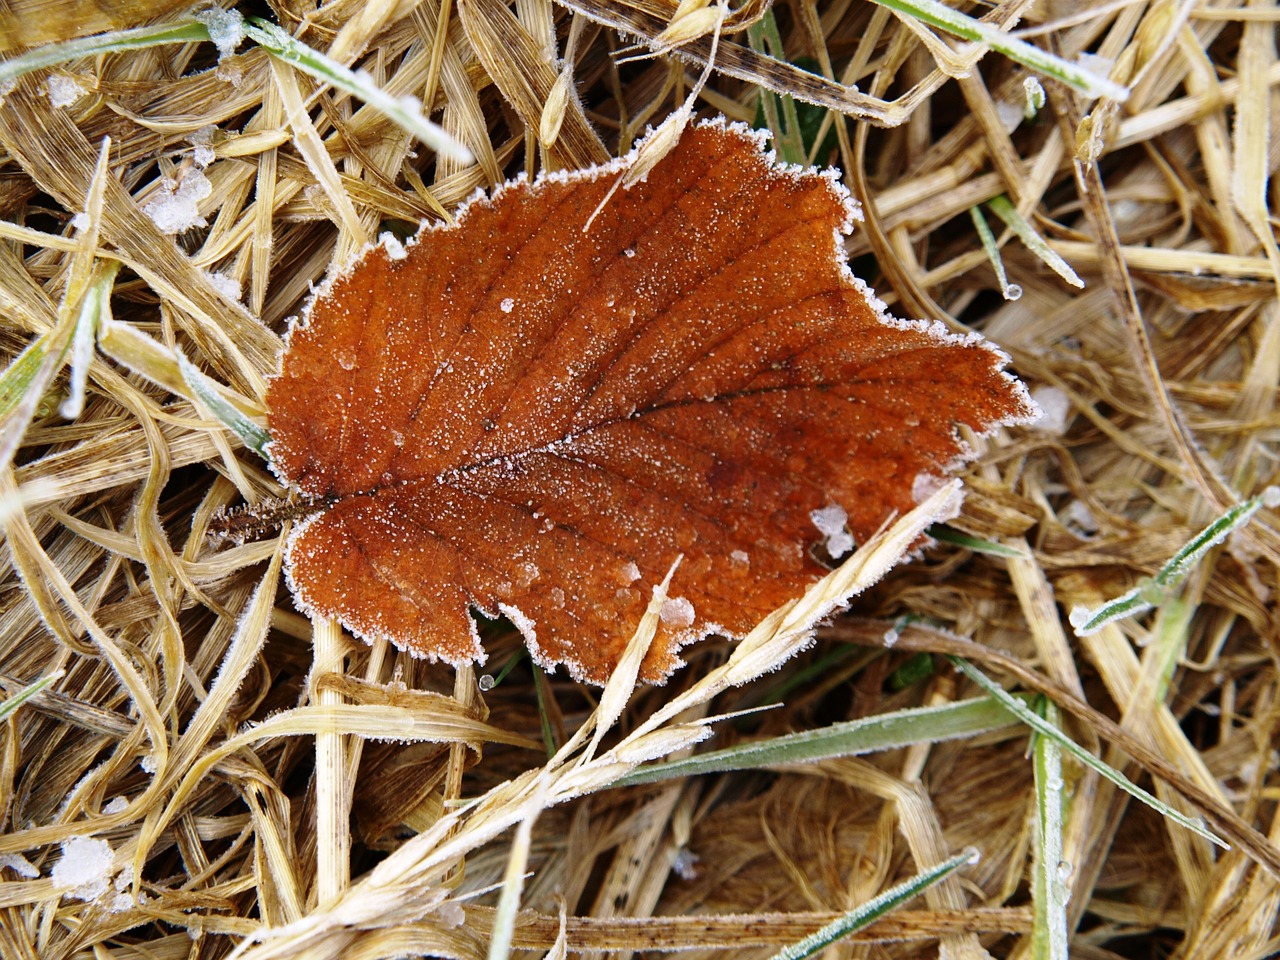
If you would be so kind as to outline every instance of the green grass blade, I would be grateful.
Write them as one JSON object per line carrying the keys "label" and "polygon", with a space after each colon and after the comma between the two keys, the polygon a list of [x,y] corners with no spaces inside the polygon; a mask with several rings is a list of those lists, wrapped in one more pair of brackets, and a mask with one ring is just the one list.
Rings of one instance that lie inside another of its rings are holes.
{"label": "green grass blade", "polygon": [[617,781],[619,786],[650,783],[677,777],[742,770],[787,763],[809,762],[834,757],[853,756],[920,743],[933,743],[982,733],[1012,725],[1016,720],[1004,706],[988,698],[979,698],[950,704],[907,709],[765,740],[746,743],[688,758],[642,767]]}
{"label": "green grass blade", "polygon": [[76,420],[80,415],[83,408],[89,371],[99,330],[112,319],[110,298],[120,265],[114,261],[101,261],[81,303],[70,346],[70,371],[68,395],[60,407],[60,415],[67,420]]}
{"label": "green grass blade", "polygon": [[34,412],[40,405],[69,352],[75,323],[61,323],[35,339],[13,360],[0,377],[0,470],[10,464],[32,419]]}
{"label": "green grass blade", "polygon": [[[1027,552],[990,540],[971,536],[944,524],[935,524],[927,529],[927,534],[939,541],[959,546],[977,553],[1008,559],[1027,559]],[[1017,299],[1013,295],[1007,299]],[[1018,295],[1022,293],[1019,288]]]}
{"label": "green grass blade", "polygon": [[245,446],[267,458],[265,448],[270,439],[270,434],[222,397],[213,381],[204,374],[179,352],[176,358],[184,380],[193,394],[215,418],[241,439]]}
{"label": "green grass blade", "polygon": [[1105,77],[1101,77],[982,22],[966,16],[935,0],[874,0],[879,4],[896,12],[904,14],[950,34],[982,45],[996,51],[1037,72],[1053,77],[1090,97],[1106,97],[1121,103],[1129,98],[1129,90]]}
{"label": "green grass blade", "polygon": [[[794,99],[788,95],[777,95],[761,87],[759,93],[762,108],[769,128],[773,134],[774,144],[780,158],[789,163],[805,165],[807,160],[807,151],[802,137],[798,113]],[[785,59],[785,51],[772,10],[767,10],[762,19],[748,28],[748,39],[752,49],[780,60]]]}
{"label": "green grass blade", "polygon": [[384,115],[438,153],[462,163],[470,163],[474,158],[468,148],[422,114],[420,103],[413,97],[397,99],[380,88],[365,74],[354,71],[295,39],[278,26],[259,18],[250,18],[244,27],[248,36],[274,56],[319,80],[356,97]]}
{"label": "green grass blade", "polygon": [[1024,292],[1019,285],[1009,283],[997,241],[979,207],[973,206],[969,211],[980,240],[994,271],[1004,299],[1011,301],[1019,299]]}
{"label": "green grass blade", "polygon": [[943,862],[888,890],[800,941],[785,948],[774,955],[773,960],[801,960],[814,955],[844,937],[868,926],[877,919],[940,881],[962,866],[976,863],[979,858],[975,850],[968,850]]}
{"label": "green grass blade", "polygon": [[[1058,741],[1038,735],[1035,740],[1033,763],[1037,809],[1036,832],[1036,855],[1033,866],[1032,889],[1033,912],[1032,955],[1035,960],[1067,960],[1069,943],[1066,904],[1070,889],[1068,881],[1070,866],[1063,861],[1063,832],[1065,797],[1061,751]],[[1052,702],[1044,700],[1044,722],[1060,730],[1059,710]]]}
{"label": "green grass blade", "polygon": [[1159,588],[1166,589],[1179,585],[1201,561],[1210,549],[1224,541],[1229,534],[1248,523],[1263,506],[1274,508],[1280,505],[1280,488],[1270,486],[1260,494],[1228,509],[1217,519],[1206,527],[1173,556],[1165,566],[1154,576],[1153,581]]}
{"label": "green grass blade", "polygon": [[0,703],[0,722],[5,722],[24,704],[63,676],[65,671],[59,669],[32,682],[7,699]]}
{"label": "green grass blade", "polygon": [[1023,109],[1023,115],[1026,120],[1033,120],[1046,103],[1046,92],[1037,77],[1029,76],[1024,81],[1025,99]]}
{"label": "green grass blade", "polygon": [[204,23],[192,19],[178,22],[160,24],[94,35],[41,46],[12,59],[0,62],[0,86],[10,84],[28,72],[68,61],[110,53],[176,43],[210,41],[209,31]]}
{"label": "green grass blade", "polygon": [[1084,282],[1067,262],[1049,246],[1040,235],[1005,196],[999,195],[989,201],[988,206],[1019,238],[1027,248],[1056,273],[1072,286],[1081,288],[1085,286]]}
{"label": "green grass blade", "polygon": [[1155,576],[1095,610],[1082,606],[1074,607],[1068,618],[1078,636],[1090,635],[1110,623],[1140,614],[1162,603],[1172,589],[1178,586],[1203,559],[1210,549],[1219,544],[1234,531],[1247,524],[1262,507],[1275,508],[1280,505],[1280,487],[1268,487],[1260,494],[1230,508],[1196,535],[1175,554]]}
{"label": "green grass blade", "polygon": [[950,660],[969,678],[1002,703],[1008,710],[1041,735],[1052,739],[1079,761],[1154,810],[1202,837],[1224,848],[1230,848],[1226,842],[1208,829],[1200,819],[1187,816],[1140,788],[1119,772],[1075,743],[1016,698],[960,657],[949,656]]}

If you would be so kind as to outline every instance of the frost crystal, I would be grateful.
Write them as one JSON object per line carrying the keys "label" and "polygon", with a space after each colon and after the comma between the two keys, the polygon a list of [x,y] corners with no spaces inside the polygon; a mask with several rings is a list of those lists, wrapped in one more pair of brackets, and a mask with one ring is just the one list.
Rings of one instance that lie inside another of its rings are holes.
{"label": "frost crystal", "polygon": [[660,620],[669,626],[678,628],[691,626],[695,618],[695,612],[692,603],[684,597],[673,597],[664,601],[660,610]]}
{"label": "frost crystal", "polygon": [[234,302],[239,302],[241,295],[241,285],[234,277],[224,273],[207,272],[206,275],[218,292],[228,299]]}
{"label": "frost crystal", "polygon": [[681,848],[677,853],[672,865],[672,869],[682,880],[691,881],[697,879],[698,875],[697,865],[699,857],[685,848]]}
{"label": "frost crystal", "polygon": [[40,876],[40,871],[26,858],[20,854],[14,853],[0,854],[0,869],[7,867],[20,877],[26,879],[33,879]]}
{"label": "frost crystal", "polygon": [[499,603],[498,606],[501,613],[507,617],[526,641],[531,644],[536,643],[536,623],[522,611],[516,607],[505,603]]}
{"label": "frost crystal", "polygon": [[188,139],[194,145],[193,158],[194,164],[201,169],[206,168],[217,158],[212,145],[216,129],[215,125],[209,124],[192,133]]}
{"label": "frost crystal", "polygon": [[225,10],[214,7],[196,15],[198,20],[203,23],[208,31],[210,39],[218,49],[221,57],[230,56],[244,39],[245,33],[242,14],[235,10]]}
{"label": "frost crystal", "polygon": [[435,911],[435,916],[447,927],[461,927],[466,921],[466,914],[462,906],[453,901],[446,901],[438,906]]}
{"label": "frost crystal", "polygon": [[74,77],[63,74],[53,74],[46,79],[46,92],[52,106],[56,108],[69,107],[82,97],[88,90]]}
{"label": "frost crystal", "polygon": [[515,303],[512,298],[508,297],[503,299],[500,303],[500,308],[503,313],[511,313],[514,308]]}
{"label": "frost crystal", "polygon": [[207,221],[199,214],[198,203],[212,195],[212,183],[199,170],[190,170],[179,182],[167,179],[162,183],[160,195],[143,207],[144,211],[153,221],[162,233],[171,235],[181,233],[193,227],[206,227]]}
{"label": "frost crystal", "polygon": [[112,913],[123,912],[147,902],[146,894],[139,890],[136,900],[131,890],[134,878],[132,865],[125,865],[114,879],[115,894],[108,903],[108,911]]}
{"label": "frost crystal", "polygon": [[62,858],[54,865],[51,876],[53,886],[80,900],[93,901],[105,894],[109,887],[114,855],[109,843],[104,840],[74,836],[61,843]]}
{"label": "frost crystal", "polygon": [[394,234],[390,232],[383,232],[378,239],[386,251],[389,258],[393,261],[399,261],[407,258],[408,252],[402,241]]}
{"label": "frost crystal", "polygon": [[849,517],[845,510],[837,504],[832,504],[810,512],[810,519],[826,539],[825,545],[828,553],[833,557],[841,556],[851,550],[854,544],[853,538],[844,527]]}
{"label": "frost crystal", "polygon": [[[1092,618],[1095,611],[1082,605],[1075,605],[1069,613],[1069,621],[1072,627],[1076,629],[1078,633]],[[1097,631],[1089,631],[1092,633]]]}
{"label": "frost crystal", "polygon": [[1072,410],[1070,398],[1062,389],[1054,386],[1038,386],[1032,392],[1032,398],[1039,406],[1043,414],[1036,428],[1054,436],[1063,436],[1066,432]]}

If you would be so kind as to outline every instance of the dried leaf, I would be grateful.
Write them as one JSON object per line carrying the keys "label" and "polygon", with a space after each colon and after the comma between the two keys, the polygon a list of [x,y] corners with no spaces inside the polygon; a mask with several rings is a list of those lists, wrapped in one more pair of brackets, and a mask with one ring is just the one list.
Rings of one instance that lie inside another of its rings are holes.
{"label": "dried leaf", "polygon": [[714,121],[691,128],[646,181],[616,195],[583,227],[634,156],[582,171],[511,183],[460,210],[456,227],[426,227],[407,248],[384,242],[328,284],[292,330],[280,373],[269,390],[270,454],[279,476],[325,506],[298,526],[286,553],[290,582],[303,609],[339,619],[365,639],[385,638],[419,655],[459,664],[485,658],[468,608],[510,617],[543,665],[565,664],[577,678],[603,683],[635,630],[654,586],[683,554],[640,676],[659,682],[679,664],[678,648],[713,631],[737,637],[826,572],[809,554],[815,542],[840,542],[839,516],[855,540],[865,539],[893,514],[909,510],[970,454],[956,432],[1025,420],[1035,409],[1020,385],[1000,370],[1005,357],[978,337],[951,337],[939,324],[897,322],[847,269],[840,243],[857,212],[834,175],[775,166],[755,133]]}

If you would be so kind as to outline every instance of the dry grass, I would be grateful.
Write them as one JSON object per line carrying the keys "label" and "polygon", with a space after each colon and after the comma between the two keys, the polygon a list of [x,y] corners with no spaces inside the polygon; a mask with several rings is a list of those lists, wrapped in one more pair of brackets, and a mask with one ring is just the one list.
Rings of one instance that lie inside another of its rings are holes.
{"label": "dry grass", "polygon": [[[905,876],[973,844],[983,861],[837,949],[851,956],[1030,956],[1034,787],[1024,728],[817,763],[608,789],[634,763],[690,747],[704,717],[776,702],[775,710],[716,724],[717,746],[975,695],[937,654],[961,651],[1010,685],[1053,693],[1072,737],[1176,806],[1203,815],[1234,847],[1225,853],[1068,762],[1070,805],[1063,831],[1073,957],[1262,957],[1276,952],[1277,876],[1277,522],[1268,510],[1208,557],[1158,612],[1075,639],[1065,612],[1124,593],[1228,505],[1276,481],[1280,313],[1274,213],[1278,98],[1274,8],[1242,1],[998,4],[991,19],[1036,27],[1035,42],[1070,59],[1087,50],[1109,59],[1133,97],[1095,110],[1053,83],[1040,116],[1009,133],[999,105],[1021,103],[1024,71],[999,56],[973,62],[862,0],[776,10],[788,58],[814,57],[825,83],[761,61],[741,34],[728,36],[698,109],[751,120],[762,82],[901,124],[888,130],[834,116],[832,155],[871,216],[849,248],[855,266],[903,315],[951,317],[994,338],[1062,416],[991,441],[970,477],[962,529],[1025,550],[1026,559],[998,560],[946,546],[888,576],[804,653],[769,672],[797,639],[774,622],[733,658],[709,641],[669,684],[593,714],[598,693],[518,667],[483,693],[474,676],[361,645],[295,614],[280,579],[279,540],[215,549],[205,535],[216,508],[279,493],[261,460],[190,402],[174,353],[181,350],[258,420],[284,323],[334,261],[343,262],[385,223],[436,217],[520,169],[581,166],[621,152],[688,93],[697,64],[668,57],[617,65],[620,25],[653,38],[666,26],[675,4],[535,0],[311,5],[281,0],[273,13],[311,45],[364,68],[396,94],[418,94],[477,162],[437,161],[378,116],[252,48],[218,62],[209,43],[124,52],[53,68],[87,90],[70,108],[50,106],[45,70],[21,80],[0,109],[0,342],[10,358],[40,334],[56,345],[72,335],[74,301],[118,263],[111,308],[139,337],[105,338],[90,365],[87,404],[74,422],[58,417],[66,371],[7,409],[3,436],[23,439],[2,482],[8,549],[0,596],[0,674],[8,691],[61,670],[60,679],[7,720],[0,757],[0,956],[59,958],[269,957],[485,956],[500,884],[526,872],[513,946],[538,951],[692,950],[684,956],[763,956]],[[1003,193],[1086,282],[1076,291],[1006,236],[1002,260],[1022,299],[1004,302],[967,211]],[[143,211],[166,177],[194,177],[192,135],[214,126],[203,227],[166,237]],[[73,836],[106,840],[114,853],[114,887],[88,903],[53,885],[60,844]],[[496,668],[520,649],[513,630],[494,625],[485,640]],[[887,626],[908,613],[974,642],[911,627],[887,650]],[[936,669],[901,685],[902,669],[932,652]],[[567,45],[573,98],[555,93]],[[242,303],[219,291],[213,272],[239,283]],[[32,17],[75,8],[31,1]],[[547,761],[543,734],[566,749]]]}

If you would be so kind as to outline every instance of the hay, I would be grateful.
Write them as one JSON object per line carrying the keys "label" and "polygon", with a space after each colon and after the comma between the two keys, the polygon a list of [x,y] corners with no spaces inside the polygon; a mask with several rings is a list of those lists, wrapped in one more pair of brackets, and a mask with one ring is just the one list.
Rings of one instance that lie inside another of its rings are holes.
{"label": "hay", "polygon": [[[42,676],[50,685],[8,708],[0,769],[0,955],[47,958],[485,956],[495,930],[517,950],[764,957],[900,880],[973,845],[983,861],[845,942],[847,956],[1021,956],[1046,944],[1036,886],[1036,786],[1026,729],[1014,724],[858,756],[612,787],[639,763],[688,752],[710,732],[718,747],[916,707],[946,708],[978,693],[941,655],[959,653],[1011,687],[1050,695],[1072,739],[1230,841],[1230,852],[1158,815],[1069,758],[1060,862],[1072,956],[1259,956],[1280,950],[1276,780],[1278,530],[1269,508],[1212,550],[1154,612],[1077,639],[1066,618],[1073,605],[1098,606],[1143,582],[1210,520],[1277,480],[1280,255],[1274,232],[1278,64],[1271,7],[1235,2],[964,5],[1072,62],[1080,57],[1132,91],[1127,102],[1092,101],[1046,79],[1047,105],[1021,121],[1028,71],[858,0],[776,9],[778,61],[758,2],[731,11],[698,110],[751,121],[764,90],[794,93],[849,117],[801,105],[811,160],[838,164],[869,215],[848,246],[852,264],[900,312],[978,328],[1006,349],[1051,416],[985,444],[957,529],[1010,548],[1007,558],[944,544],[893,572],[797,657],[788,623],[823,610],[782,612],[735,653],[707,641],[666,688],[597,693],[517,664],[498,684],[360,644],[296,614],[280,580],[280,537],[216,547],[205,534],[217,509],[283,492],[214,408],[257,424],[285,322],[327,271],[390,224],[445,217],[470,194],[521,170],[578,166],[618,154],[682,103],[712,46],[703,14],[665,35],[677,5],[606,0],[278,5],[282,25],[400,96],[412,93],[476,161],[437,158],[381,115],[249,44],[221,58],[210,43],[183,42],[71,60],[21,77],[0,108],[0,349],[15,363],[0,395],[0,446],[13,456],[0,484],[7,550],[0,595],[0,679],[10,697]],[[136,20],[76,20],[78,6],[29,1],[14,8],[60,27],[48,40],[175,15],[173,3],[137,4]],[[94,291],[108,294],[115,323],[70,375],[63,359]],[[985,205],[998,198],[1082,278],[1082,291],[1063,281]],[[167,236],[144,209],[188,186],[192,228]],[[999,261],[1022,297],[1007,302],[969,211],[975,207],[995,232]],[[686,36],[694,37],[668,56],[618,62],[633,39]],[[516,631],[497,623],[484,636],[495,674],[521,650]],[[109,856],[96,889],[78,888],[57,865],[85,863]],[[75,373],[88,374],[84,408],[70,421],[58,415]],[[213,385],[195,390],[178,357],[190,359]],[[857,580],[875,559],[861,554],[839,575]]]}

